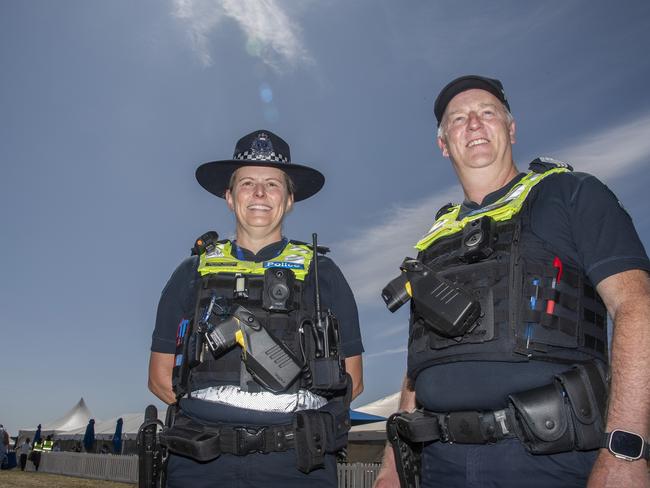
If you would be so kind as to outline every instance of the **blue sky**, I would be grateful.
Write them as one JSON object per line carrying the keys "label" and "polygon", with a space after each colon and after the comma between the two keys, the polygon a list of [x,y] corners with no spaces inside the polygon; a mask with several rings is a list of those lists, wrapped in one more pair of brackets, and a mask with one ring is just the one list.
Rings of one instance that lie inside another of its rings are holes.
{"label": "blue sky", "polygon": [[397,391],[404,369],[407,326],[404,311],[391,316],[378,295],[443,204],[463,198],[449,163],[437,151],[432,103],[439,89],[457,75],[479,73],[502,79],[519,129],[513,154],[521,170],[537,155],[553,156],[600,177],[615,191],[632,216],[646,247],[650,239],[650,219],[647,214],[650,152],[650,58],[647,54],[650,5],[647,1],[518,1],[254,0],[30,1],[6,0],[0,3],[0,292],[0,421],[12,431],[57,419],[82,396],[98,420],[141,410],[154,399],[146,387],[150,339],[159,294],[174,268],[188,253],[194,238],[210,228],[232,237],[233,220],[222,201],[202,190],[192,176],[198,163],[230,157],[237,138],[260,127],[274,131],[290,142],[293,161],[318,167],[328,178],[322,193],[296,206],[286,223],[286,235],[305,241],[316,230],[356,292],[366,350],[365,389],[356,406]]}

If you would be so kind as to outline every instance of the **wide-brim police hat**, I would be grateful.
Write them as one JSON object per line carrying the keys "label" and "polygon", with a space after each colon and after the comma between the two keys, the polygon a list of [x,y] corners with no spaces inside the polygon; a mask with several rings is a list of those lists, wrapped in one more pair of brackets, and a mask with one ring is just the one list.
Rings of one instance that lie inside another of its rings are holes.
{"label": "wide-brim police hat", "polygon": [[257,130],[243,137],[237,142],[232,159],[209,162],[204,163],[198,167],[195,174],[197,180],[201,186],[211,193],[223,199],[228,188],[233,172],[243,166],[258,166],[278,168],[287,174],[292,180],[294,184],[294,201],[304,200],[316,194],[322,187],[325,181],[324,175],[317,170],[308,166],[291,163],[289,145],[280,137],[268,130]]}

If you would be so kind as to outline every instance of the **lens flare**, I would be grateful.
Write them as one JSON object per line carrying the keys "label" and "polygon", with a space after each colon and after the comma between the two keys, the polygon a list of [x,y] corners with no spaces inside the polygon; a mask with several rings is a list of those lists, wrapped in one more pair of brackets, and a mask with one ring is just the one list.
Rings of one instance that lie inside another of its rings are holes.
{"label": "lens flare", "polygon": [[265,103],[271,103],[273,99],[273,93],[271,87],[266,83],[262,83],[259,88],[259,95],[261,100]]}

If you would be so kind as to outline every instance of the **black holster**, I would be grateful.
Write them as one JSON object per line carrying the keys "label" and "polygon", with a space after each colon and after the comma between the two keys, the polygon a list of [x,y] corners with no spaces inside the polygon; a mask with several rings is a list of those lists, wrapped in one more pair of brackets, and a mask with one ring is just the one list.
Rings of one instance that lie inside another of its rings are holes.
{"label": "black holster", "polygon": [[166,451],[159,441],[159,436],[158,429],[163,427],[162,423],[157,419],[157,410],[154,405],[149,405],[145,411],[144,423],[139,428],[137,436],[138,460],[138,488],[164,488],[166,485],[166,464],[167,458]]}
{"label": "black holster", "polygon": [[417,429],[418,419],[425,415],[422,411],[416,411],[412,413],[396,413],[391,415],[387,421],[386,425],[387,431],[387,437],[393,449],[397,473],[398,473],[401,488],[419,488],[420,484],[421,458],[421,454],[423,443],[412,439],[417,439],[417,432],[421,429]]}

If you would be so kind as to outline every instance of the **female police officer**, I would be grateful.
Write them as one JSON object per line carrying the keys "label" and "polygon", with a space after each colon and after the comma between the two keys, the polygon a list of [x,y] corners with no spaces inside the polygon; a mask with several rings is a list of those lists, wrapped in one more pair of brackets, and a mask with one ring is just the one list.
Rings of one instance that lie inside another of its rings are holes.
{"label": "female police officer", "polygon": [[[349,424],[349,401],[362,391],[362,347],[355,301],[345,278],[333,262],[308,245],[282,236],[282,221],[294,203],[318,193],[324,182],[323,174],[306,166],[291,163],[288,143],[269,131],[258,130],[238,140],[232,160],[205,163],[197,169],[196,178],[206,190],[224,199],[236,218],[235,241],[219,240],[213,233],[198,240],[193,255],[178,266],[161,294],[152,342],[149,372],[149,389],[170,406],[174,414],[160,437],[171,453],[167,468],[167,486],[283,486],[337,486],[335,452],[344,445]],[[320,289],[320,310],[316,306],[316,289]]]}

